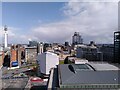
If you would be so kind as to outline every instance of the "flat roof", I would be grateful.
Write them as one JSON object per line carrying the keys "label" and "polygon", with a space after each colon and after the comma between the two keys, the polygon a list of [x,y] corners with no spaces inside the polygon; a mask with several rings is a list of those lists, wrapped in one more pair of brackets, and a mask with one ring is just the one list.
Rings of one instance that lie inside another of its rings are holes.
{"label": "flat roof", "polygon": [[117,67],[117,66],[110,64],[106,62],[89,62],[89,64],[96,70],[100,70],[98,71],[105,70],[120,70],[120,68]]}
{"label": "flat roof", "polygon": [[[63,65],[59,65],[59,74],[61,85],[83,85],[88,84],[92,85],[96,84],[94,85],[99,84],[97,85],[104,84],[113,84],[111,85],[115,84],[115,85],[119,83],[120,85],[120,78],[118,78],[120,74],[120,71],[116,70],[112,70],[106,71],[108,70],[102,71],[95,71],[90,69],[88,70],[77,70],[73,71],[75,70],[70,70],[69,65],[71,64],[61,64]],[[74,69],[75,65],[75,63],[73,66]]]}
{"label": "flat roof", "polygon": [[25,47],[25,49],[36,49],[38,47],[34,46],[32,47]]}

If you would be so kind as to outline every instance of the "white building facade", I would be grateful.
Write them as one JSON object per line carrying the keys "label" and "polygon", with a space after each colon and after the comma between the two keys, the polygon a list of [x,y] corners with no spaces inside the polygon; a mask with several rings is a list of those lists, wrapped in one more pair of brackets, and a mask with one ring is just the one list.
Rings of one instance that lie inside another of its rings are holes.
{"label": "white building facade", "polygon": [[38,64],[40,69],[39,69],[41,73],[48,75],[51,69],[51,68],[55,68],[57,64],[58,66],[59,62],[59,56],[57,56],[57,54],[50,52],[45,52],[41,54],[40,55],[39,53],[37,58]]}

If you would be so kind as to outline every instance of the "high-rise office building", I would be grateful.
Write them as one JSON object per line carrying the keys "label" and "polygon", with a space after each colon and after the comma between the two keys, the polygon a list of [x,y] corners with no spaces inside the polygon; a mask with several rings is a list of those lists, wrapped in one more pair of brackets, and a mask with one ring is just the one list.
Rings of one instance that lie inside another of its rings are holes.
{"label": "high-rise office building", "polygon": [[114,62],[116,63],[120,63],[120,31],[116,31],[118,32],[114,32]]}
{"label": "high-rise office building", "polygon": [[39,42],[38,46],[37,50],[38,48],[37,53],[38,53],[42,54],[43,52],[43,47],[44,49],[43,45],[44,46],[42,42],[41,43]]}
{"label": "high-rise office building", "polygon": [[25,50],[25,62],[26,62],[30,64],[37,62],[36,61],[37,51],[37,47],[26,47]]}
{"label": "high-rise office building", "polygon": [[38,42],[36,41],[29,41],[29,45],[30,47],[37,46],[38,46]]}
{"label": "high-rise office building", "polygon": [[83,40],[80,35],[79,32],[75,32],[73,36],[72,37],[72,45],[82,44],[83,42]]}

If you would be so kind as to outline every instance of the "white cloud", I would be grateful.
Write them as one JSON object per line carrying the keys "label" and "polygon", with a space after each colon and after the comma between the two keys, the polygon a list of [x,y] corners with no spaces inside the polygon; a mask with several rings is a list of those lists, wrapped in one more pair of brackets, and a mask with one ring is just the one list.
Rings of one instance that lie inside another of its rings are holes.
{"label": "white cloud", "polygon": [[35,38],[40,41],[57,42],[63,42],[68,40],[69,42],[71,39],[71,37],[75,31],[78,31],[83,36],[84,42],[88,42],[91,40],[93,40],[98,43],[112,43],[113,41],[113,32],[117,30],[118,28],[118,3],[116,2],[80,2],[68,2],[70,3],[66,3],[62,10],[63,10],[63,14],[65,15],[67,19],[63,20],[59,22],[56,22],[43,25],[37,27],[33,29],[32,28],[32,33],[31,35]]}
{"label": "white cloud", "polygon": [[[8,43],[12,44],[11,43],[17,44],[15,43],[23,43],[27,42],[26,38],[24,38],[24,35],[21,35],[20,32],[21,29],[19,28],[11,27],[7,27],[8,29],[7,34],[8,32]],[[0,27],[0,43],[3,43],[4,37],[4,27]],[[25,36],[26,36],[26,35],[25,34]]]}
{"label": "white cloud", "polygon": [[[29,33],[22,34],[20,33],[20,29],[11,27],[7,27],[9,28],[9,42],[16,43],[24,43],[28,42],[29,39],[34,40],[46,42],[60,42],[71,41],[73,35],[75,31],[79,32],[82,36],[85,43],[87,43],[92,40],[93,40],[97,43],[112,43],[113,41],[113,32],[118,30],[118,3],[116,2],[77,2],[67,2],[69,3],[65,3],[65,5],[62,9],[63,11],[63,15],[67,18],[60,21],[46,24],[42,24],[42,20],[38,20],[39,26],[35,27],[30,30],[29,29]],[[0,34],[0,38],[2,34],[2,32],[1,31]]]}

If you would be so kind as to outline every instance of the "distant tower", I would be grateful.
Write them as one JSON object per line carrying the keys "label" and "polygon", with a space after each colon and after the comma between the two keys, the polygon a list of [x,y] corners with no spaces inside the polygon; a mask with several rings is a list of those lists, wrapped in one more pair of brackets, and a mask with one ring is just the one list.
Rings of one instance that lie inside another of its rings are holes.
{"label": "distant tower", "polygon": [[7,30],[7,26],[5,24],[4,29],[4,48],[7,48],[8,46],[8,35]]}
{"label": "distant tower", "polygon": [[79,36],[79,32],[75,32],[73,36],[72,37],[72,45],[83,44],[83,39],[82,39],[80,34]]}

